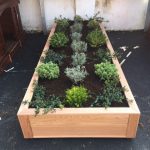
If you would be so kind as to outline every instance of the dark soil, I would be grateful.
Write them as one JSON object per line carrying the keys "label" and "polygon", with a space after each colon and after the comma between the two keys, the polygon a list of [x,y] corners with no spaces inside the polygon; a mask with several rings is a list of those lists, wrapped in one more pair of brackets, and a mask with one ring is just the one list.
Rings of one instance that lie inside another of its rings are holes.
{"label": "dark soil", "polygon": [[[64,72],[67,67],[71,67],[72,60],[71,57],[73,53],[72,54],[72,50],[70,46],[72,41],[70,40],[67,47],[63,48],[55,49],[53,49],[54,51],[59,53],[62,52],[66,55],[66,57],[63,62],[63,63],[60,67],[60,77],[57,79],[52,80],[40,79],[39,80],[38,84],[44,86],[46,89],[46,97],[53,94],[57,96],[65,97],[65,92],[66,90],[71,88],[73,84],[65,74]],[[94,71],[94,64],[100,63],[100,60],[96,59],[96,51],[99,49],[95,48],[91,48],[88,44],[88,49],[86,53],[87,57],[87,62],[85,65],[87,72],[88,72],[88,76],[87,76],[82,84],[82,85],[90,91],[90,93],[92,96],[89,100],[83,107],[90,107],[93,102],[94,102],[96,95],[97,95],[102,92],[103,85],[104,85],[102,81],[95,75]],[[84,22],[84,25],[82,33],[82,40],[85,41],[86,41],[86,37],[88,33],[88,30],[86,25],[87,23],[88,22]],[[112,103],[112,107],[127,107],[128,105],[126,100],[124,100],[122,104],[118,103]],[[71,33],[67,32],[68,37],[70,38],[70,34]],[[106,48],[105,44],[102,48]],[[72,25],[72,22],[71,23]],[[50,48],[51,50],[51,47]]]}

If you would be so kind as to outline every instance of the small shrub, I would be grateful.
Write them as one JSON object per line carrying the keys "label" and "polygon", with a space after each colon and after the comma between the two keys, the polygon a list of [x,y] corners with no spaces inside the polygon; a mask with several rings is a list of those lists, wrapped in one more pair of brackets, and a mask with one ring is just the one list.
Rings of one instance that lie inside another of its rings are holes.
{"label": "small shrub", "polygon": [[98,58],[101,62],[111,62],[112,61],[112,57],[108,50],[106,49],[99,49],[96,54]]}
{"label": "small shrub", "polygon": [[51,62],[61,65],[63,60],[65,57],[65,55],[59,54],[53,51],[54,50],[49,50],[47,54],[45,60],[44,58],[44,63],[47,63],[51,61]]}
{"label": "small shrub", "polygon": [[105,19],[103,18],[102,18],[99,11],[96,13],[95,14],[93,17],[89,18],[89,20],[98,20],[96,21],[101,22]]}
{"label": "small shrub", "polygon": [[99,60],[103,62],[111,62],[113,58],[116,59],[117,58],[121,58],[121,54],[117,52],[115,52],[112,54],[111,55],[108,49],[99,49],[96,54]]}
{"label": "small shrub", "polygon": [[74,40],[71,45],[71,49],[72,48],[74,52],[80,53],[88,51],[87,50],[87,43],[82,41],[76,41]]}
{"label": "small shrub", "polygon": [[76,53],[73,55],[72,56],[73,63],[72,61],[73,66],[79,66],[77,65],[81,66],[86,63],[86,57],[85,53]]}
{"label": "small shrub", "polygon": [[52,37],[50,41],[51,42],[51,46],[54,48],[56,48],[65,47],[69,40],[68,37],[67,38],[65,34],[61,32],[56,32],[58,33],[55,33]]}
{"label": "small shrub", "polygon": [[75,107],[80,107],[87,101],[89,97],[88,90],[82,86],[73,86],[72,88],[66,91],[66,102],[70,105],[68,106]]}
{"label": "small shrub", "polygon": [[99,26],[99,22],[95,19],[91,19],[88,23],[87,25],[89,29],[94,29],[101,28]]}
{"label": "small shrub", "polygon": [[121,93],[124,91],[120,88],[115,86],[109,86],[111,85],[107,86],[105,85],[104,89],[103,90],[102,94],[100,94],[97,96],[95,101],[92,105],[92,106],[96,106],[101,107],[99,106],[107,107],[111,106],[112,102],[115,102],[122,103],[122,102],[125,98],[125,96]]}
{"label": "small shrub", "polygon": [[38,72],[40,78],[41,78],[50,79],[48,80],[58,78],[60,70],[59,72],[59,66],[56,64],[52,62],[48,62],[50,63],[47,63],[43,64],[45,63],[41,64],[38,68],[36,68],[37,73]]}
{"label": "small shrub", "polygon": [[50,111],[55,111],[55,108],[60,108],[61,109],[65,106],[62,104],[61,97],[53,95],[50,95],[46,100],[44,106],[45,104],[44,109],[44,114],[48,113]]}
{"label": "small shrub", "polygon": [[105,44],[106,40],[106,39],[102,32],[97,29],[93,31],[92,31],[87,35],[86,39],[92,48],[93,47],[98,47],[104,44]]}
{"label": "small shrub", "polygon": [[77,15],[74,17],[74,21],[77,23],[82,23],[83,22],[83,18],[81,16]]}
{"label": "small shrub", "polygon": [[37,85],[36,86],[33,94],[33,98],[32,101],[28,102],[29,101],[23,101],[24,106],[25,105],[28,104],[31,106],[29,107],[35,108],[35,112],[36,116],[38,113],[39,115],[40,109],[41,108],[45,109],[43,111],[44,114],[49,112],[50,111],[54,111],[56,107],[57,108],[63,108],[63,105],[61,101],[61,98],[57,96],[53,95],[50,95],[47,99],[45,94],[46,92],[46,91],[45,87]]}
{"label": "small shrub", "polygon": [[77,32],[75,32],[71,34],[71,37],[72,41],[76,40],[74,41],[80,41],[80,40],[82,36],[82,34]]}
{"label": "small shrub", "polygon": [[116,68],[114,64],[112,64],[109,62],[103,62],[105,63],[97,64],[95,66],[95,74],[103,80],[106,81],[104,80],[108,81],[112,81],[111,80],[115,82],[118,82],[119,80],[118,73]]}
{"label": "small shrub", "polygon": [[68,19],[60,17],[62,18],[58,19],[56,17],[55,21],[57,24],[57,29],[56,27],[57,32],[62,32],[66,31],[69,26],[69,22]]}
{"label": "small shrub", "polygon": [[79,33],[82,31],[83,25],[80,23],[76,23],[70,27],[72,33],[76,32]]}
{"label": "small shrub", "polygon": [[75,66],[77,67],[70,68],[66,68],[65,73],[68,78],[70,78],[70,80],[76,84],[79,82],[83,82],[83,81],[88,74],[84,66],[83,67],[79,66]]}
{"label": "small shrub", "polygon": [[37,85],[36,85],[33,96],[33,100],[44,100],[45,96],[45,91],[46,91],[45,87]]}

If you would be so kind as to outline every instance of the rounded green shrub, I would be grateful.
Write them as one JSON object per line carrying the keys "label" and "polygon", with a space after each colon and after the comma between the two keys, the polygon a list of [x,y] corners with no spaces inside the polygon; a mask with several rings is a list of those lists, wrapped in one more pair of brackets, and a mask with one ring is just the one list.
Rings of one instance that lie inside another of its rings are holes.
{"label": "rounded green shrub", "polygon": [[48,62],[50,63],[45,63],[41,64],[38,68],[36,68],[37,73],[38,72],[39,77],[45,79],[43,78],[48,79],[50,79],[48,80],[54,79],[59,77],[60,69],[59,71],[59,66],[56,64],[52,62]]}
{"label": "rounded green shrub", "polygon": [[95,29],[99,28],[99,22],[95,19],[91,19],[88,23],[87,25],[89,29]]}
{"label": "rounded green shrub", "polygon": [[65,47],[69,41],[68,37],[63,33],[62,32],[58,32],[54,34],[50,40],[51,44],[52,47],[55,48]]}
{"label": "rounded green shrub", "polygon": [[74,21],[78,23],[82,23],[83,22],[83,18],[81,16],[77,15],[74,17]]}
{"label": "rounded green shrub", "polygon": [[116,68],[114,64],[112,64],[109,62],[102,62],[104,63],[96,64],[95,64],[94,68],[95,66],[95,74],[103,80],[108,81],[112,80],[113,81],[117,81],[115,82],[119,81],[118,73]]}
{"label": "rounded green shrub", "polygon": [[88,100],[89,96],[88,90],[82,86],[73,86],[72,88],[67,90],[66,93],[66,101],[68,105],[69,103],[69,106],[74,107],[80,107]]}
{"label": "rounded green shrub", "polygon": [[56,28],[57,32],[62,32],[66,31],[69,26],[69,22],[68,19],[64,18],[59,18],[61,19],[56,19],[55,22],[57,23],[57,27]]}
{"label": "rounded green shrub", "polygon": [[102,32],[100,30],[96,29],[97,30],[92,31],[87,35],[86,39],[89,44],[91,47],[95,47],[95,48],[100,46],[106,43],[106,39]]}

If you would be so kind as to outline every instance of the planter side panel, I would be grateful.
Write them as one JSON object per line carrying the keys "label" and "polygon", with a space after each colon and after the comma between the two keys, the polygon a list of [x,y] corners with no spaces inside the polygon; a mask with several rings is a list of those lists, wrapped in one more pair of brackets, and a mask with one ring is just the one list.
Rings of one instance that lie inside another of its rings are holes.
{"label": "planter side panel", "polygon": [[50,114],[48,115],[40,116],[34,117],[36,116],[30,116],[29,119],[30,125],[32,129],[32,133],[34,138],[51,137],[126,137],[127,127],[128,127],[129,115],[127,114],[88,114],[70,115],[72,114],[65,115],[61,114],[61,115],[54,114]]}
{"label": "planter side panel", "polygon": [[127,131],[127,138],[135,138],[136,136],[138,125],[140,117],[140,114],[130,114],[129,119]]}
{"label": "planter side panel", "polygon": [[19,116],[18,117],[18,118],[20,125],[21,126],[24,137],[25,138],[33,138],[33,134],[30,123],[29,118],[29,116],[25,115],[21,115]]}

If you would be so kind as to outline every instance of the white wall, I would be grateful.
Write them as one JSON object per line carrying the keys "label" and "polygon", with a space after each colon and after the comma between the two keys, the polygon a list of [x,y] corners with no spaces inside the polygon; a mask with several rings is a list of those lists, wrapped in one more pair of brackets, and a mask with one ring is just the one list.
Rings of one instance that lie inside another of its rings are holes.
{"label": "white wall", "polygon": [[87,15],[88,17],[92,17],[94,13],[95,9],[95,0],[88,0],[88,3],[87,0],[76,0],[76,15],[80,15],[82,18],[87,19]]}
{"label": "white wall", "polygon": [[55,17],[59,17],[61,15],[64,17],[71,19],[73,19],[75,14],[75,9],[74,0],[45,0],[44,3],[45,8],[45,12],[46,24],[48,30],[49,28],[52,24],[54,21]]}
{"label": "white wall", "polygon": [[24,29],[28,31],[35,30],[42,30],[42,23],[40,9],[38,0],[20,0],[20,4],[19,6],[21,18],[23,26]]}
{"label": "white wall", "polygon": [[[95,12],[99,11],[101,12],[101,16],[105,18],[105,20],[106,20],[110,21],[106,23],[105,24],[108,30],[132,30],[143,29],[144,27],[147,8],[148,0],[96,0],[96,2],[93,2],[90,0],[91,2],[90,6],[92,6],[90,9],[89,4],[89,0],[84,0],[84,4],[82,0],[76,0],[77,1],[77,5],[74,4],[75,0],[49,0],[45,0],[44,4],[45,8],[45,12],[46,24],[48,30],[49,28],[53,22],[54,17],[59,17],[59,14],[60,15],[73,19],[73,18],[75,14],[75,7],[78,14],[80,13],[84,18],[87,13],[89,9],[89,13],[90,17],[91,15],[94,11],[93,7],[94,3],[95,3]],[[42,30],[42,23],[39,4],[38,0],[20,0],[20,10],[23,26],[25,30]]]}
{"label": "white wall", "polygon": [[108,22],[105,23],[107,29],[112,30],[134,30],[143,29],[144,27],[146,15],[147,10],[148,0],[96,0],[96,5],[95,12],[100,11],[102,17],[104,17]]}

